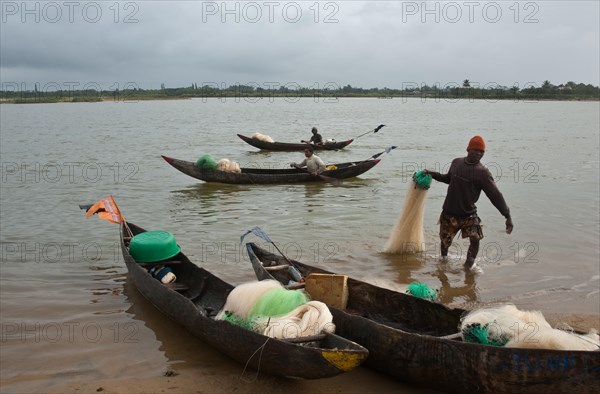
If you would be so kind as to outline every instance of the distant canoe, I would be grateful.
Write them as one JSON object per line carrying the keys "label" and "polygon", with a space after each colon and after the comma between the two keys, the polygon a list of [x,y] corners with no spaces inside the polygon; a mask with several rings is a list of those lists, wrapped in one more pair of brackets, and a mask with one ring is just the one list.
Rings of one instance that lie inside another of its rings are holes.
{"label": "distant canoe", "polygon": [[364,173],[379,163],[380,159],[372,159],[361,161],[334,164],[336,169],[324,171],[320,174],[324,177],[311,175],[304,170],[295,168],[277,169],[242,168],[240,173],[220,171],[218,170],[205,170],[195,165],[195,163],[164,156],[162,156],[164,160],[178,170],[194,178],[207,182],[215,182],[233,184],[278,184],[295,183],[324,182],[323,177],[339,179],[345,179],[355,177]]}
{"label": "distant canoe", "polygon": [[[301,151],[305,149],[308,144],[306,143],[295,143],[273,142],[266,142],[239,134],[236,135],[247,143],[261,150],[280,151]],[[353,139],[339,142],[329,143],[321,145],[310,145],[316,150],[337,150],[342,149],[352,143]]]}

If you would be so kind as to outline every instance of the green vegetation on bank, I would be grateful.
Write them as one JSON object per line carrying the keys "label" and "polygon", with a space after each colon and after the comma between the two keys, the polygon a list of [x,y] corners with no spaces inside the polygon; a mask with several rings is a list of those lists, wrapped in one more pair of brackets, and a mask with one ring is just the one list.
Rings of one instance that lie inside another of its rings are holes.
{"label": "green vegetation on bank", "polygon": [[296,84],[289,84],[272,88],[265,88],[249,85],[214,86],[217,84],[199,86],[195,83],[188,87],[174,88],[166,88],[163,83],[160,89],[147,89],[135,88],[123,90],[65,90],[39,91],[36,86],[35,91],[0,91],[0,103],[47,103],[70,102],[127,101],[203,98],[250,98],[255,99],[281,97],[292,100],[303,97],[318,98],[364,97],[381,98],[415,98],[445,100],[473,100],[477,99],[494,100],[534,101],[539,100],[600,100],[600,88],[589,84],[570,82],[558,85],[546,81],[540,86],[530,85],[521,89],[517,86],[509,87],[489,84],[482,87],[472,83],[468,80],[464,80],[461,86],[454,84],[429,86],[425,84],[405,83],[403,89],[377,88],[357,88],[350,85],[340,87],[331,82],[322,88],[314,87],[301,87]]}

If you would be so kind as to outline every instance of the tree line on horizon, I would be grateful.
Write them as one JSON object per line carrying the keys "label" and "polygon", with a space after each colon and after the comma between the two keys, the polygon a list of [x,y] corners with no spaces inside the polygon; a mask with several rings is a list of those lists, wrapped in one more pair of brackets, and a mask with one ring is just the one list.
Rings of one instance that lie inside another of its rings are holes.
{"label": "tree line on horizon", "polygon": [[117,90],[69,90],[39,91],[36,83],[34,91],[0,91],[1,102],[17,103],[40,102],[80,102],[113,100],[119,101],[154,99],[216,98],[239,97],[268,98],[273,97],[295,98],[306,97],[340,98],[345,97],[369,97],[378,98],[411,97],[432,98],[452,100],[459,99],[476,99],[499,100],[503,99],[522,100],[600,100],[600,88],[590,84],[576,83],[571,81],[556,86],[546,79],[541,86],[530,85],[524,88],[495,85],[481,87],[465,78],[461,86],[455,84],[443,86],[436,84],[430,86],[426,84],[408,84],[404,89],[378,88],[362,88],[349,85],[341,87],[330,84],[321,89],[295,86],[291,88],[286,86],[270,89],[249,85],[238,84],[227,87],[218,87],[193,83],[189,87],[168,88],[162,82],[160,89],[146,89],[138,88]]}

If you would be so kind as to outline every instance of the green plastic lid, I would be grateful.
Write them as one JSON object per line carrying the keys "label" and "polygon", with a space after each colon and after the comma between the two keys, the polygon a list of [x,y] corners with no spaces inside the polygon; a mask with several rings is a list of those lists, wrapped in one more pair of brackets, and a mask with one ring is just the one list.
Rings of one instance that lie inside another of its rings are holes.
{"label": "green plastic lid", "polygon": [[174,236],[172,233],[164,231],[148,231],[134,236],[131,240],[129,250],[131,256],[139,263],[150,263],[165,260],[174,257],[180,252],[180,248],[177,244]]}
{"label": "green plastic lid", "polygon": [[432,176],[428,174],[424,174],[423,170],[418,172],[413,173],[413,180],[417,186],[421,188],[426,190],[430,188],[432,181]]}

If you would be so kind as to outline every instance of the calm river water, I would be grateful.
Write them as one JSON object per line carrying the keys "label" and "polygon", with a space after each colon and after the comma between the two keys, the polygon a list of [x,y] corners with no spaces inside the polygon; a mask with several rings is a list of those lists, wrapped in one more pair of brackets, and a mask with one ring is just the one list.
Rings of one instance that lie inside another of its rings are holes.
{"label": "calm river water", "polygon": [[[186,361],[188,338],[145,302],[130,284],[118,245],[118,226],[96,218],[85,220],[77,204],[92,203],[112,193],[127,220],[147,228],[171,231],[190,259],[234,284],[254,279],[253,271],[238,242],[241,232],[258,225],[292,258],[400,290],[415,279],[440,289],[442,303],[469,308],[500,302],[513,302],[520,308],[569,313],[598,314],[600,309],[600,275],[599,260],[600,216],[599,167],[600,105],[596,102],[546,102],[410,100],[390,99],[342,99],[330,102],[315,99],[205,100],[15,105],[0,105],[2,179],[1,184],[1,375],[3,392],[43,391],[49,387],[84,379],[140,377]],[[451,250],[451,258],[445,263],[438,258],[437,222],[447,185],[434,182],[427,197],[425,219],[426,252],[415,256],[389,256],[379,253],[399,216],[412,173],[420,168],[445,169],[454,157],[463,156],[468,141],[475,133],[483,135],[489,147],[482,161],[490,168],[512,211],[515,229],[511,236],[504,234],[504,220],[482,193],[478,206],[485,233],[478,262],[485,272],[480,275],[465,275],[462,266],[467,244],[459,240]],[[206,153],[235,160],[243,166],[284,167],[302,158],[302,153],[261,152],[239,140],[236,134],[265,133],[282,142],[309,138],[311,126],[317,126],[324,137],[340,140],[357,136],[385,123],[382,131],[359,138],[346,150],[319,154],[328,163],[365,159],[391,145],[398,146],[368,173],[337,186],[326,184],[266,186],[205,184],[176,171],[160,158],[161,154],[192,161]],[[216,354],[206,345],[206,368],[221,368],[210,361]]]}

